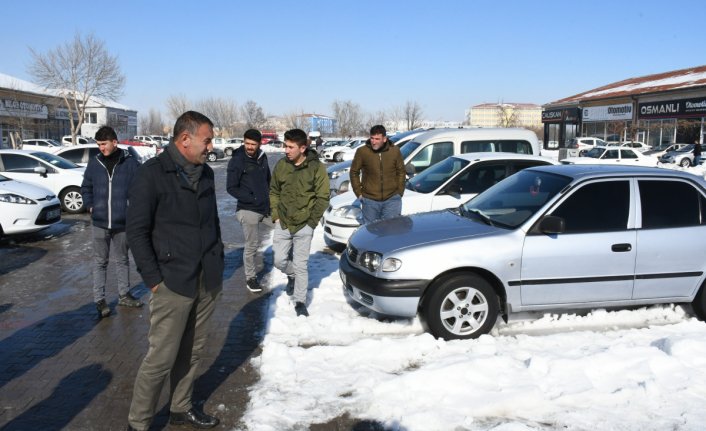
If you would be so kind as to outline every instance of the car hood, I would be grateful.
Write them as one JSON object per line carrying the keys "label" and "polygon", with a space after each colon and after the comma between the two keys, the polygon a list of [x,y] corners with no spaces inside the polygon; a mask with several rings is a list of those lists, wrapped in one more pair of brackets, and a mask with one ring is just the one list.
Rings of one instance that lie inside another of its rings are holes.
{"label": "car hood", "polygon": [[54,193],[49,190],[42,187],[14,180],[7,181],[0,181],[0,193],[12,193],[20,195],[24,197],[36,200],[43,199],[49,196],[54,196]]}
{"label": "car hood", "polygon": [[351,190],[347,192],[343,193],[331,198],[329,204],[331,208],[336,209],[345,206],[353,204],[357,199],[355,195]]}
{"label": "car hood", "polygon": [[361,227],[355,231],[350,240],[350,244],[361,250],[373,250],[384,254],[393,251],[423,244],[492,234],[498,232],[499,228],[488,225],[480,221],[463,217],[450,210],[434,211],[375,222]]}

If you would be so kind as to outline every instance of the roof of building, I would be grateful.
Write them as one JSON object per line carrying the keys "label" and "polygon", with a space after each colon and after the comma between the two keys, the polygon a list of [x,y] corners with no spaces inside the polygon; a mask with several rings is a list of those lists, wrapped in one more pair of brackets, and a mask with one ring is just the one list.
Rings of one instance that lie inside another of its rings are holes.
{"label": "roof of building", "polygon": [[[61,92],[53,89],[47,89],[41,86],[6,74],[0,73],[0,88],[2,88],[29,93],[46,96],[61,97]],[[103,99],[95,97],[91,97],[87,107],[108,107],[130,111],[136,111],[124,105],[111,101],[107,101]]]}
{"label": "roof of building", "polygon": [[576,103],[576,102],[629,96],[691,88],[703,86],[706,87],[706,65],[628,79],[610,84],[581,93],[549,103],[554,104]]}

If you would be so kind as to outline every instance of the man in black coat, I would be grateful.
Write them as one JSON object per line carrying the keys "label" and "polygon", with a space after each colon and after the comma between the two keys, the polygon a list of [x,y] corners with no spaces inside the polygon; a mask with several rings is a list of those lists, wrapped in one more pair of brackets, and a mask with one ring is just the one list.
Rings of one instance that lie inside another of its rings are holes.
{"label": "man in black coat", "polygon": [[100,153],[90,159],[85,170],[81,188],[85,206],[91,214],[92,221],[93,251],[94,264],[93,269],[93,297],[100,318],[109,316],[111,311],[105,299],[105,290],[107,275],[107,268],[111,253],[114,260],[119,297],[118,306],[140,307],[144,304],[130,293],[128,245],[125,232],[128,201],[128,189],[140,164],[128,151],[118,148],[118,139],[115,130],[108,126],[103,126],[96,132],[95,137]]}
{"label": "man in black coat", "polygon": [[211,428],[219,424],[219,420],[194,408],[192,401],[193,384],[203,348],[208,336],[208,324],[221,291],[224,265],[224,255],[217,209],[213,169],[205,164],[208,152],[212,149],[213,123],[199,112],[187,111],[178,118],[174,127],[174,141],[159,156],[148,161],[139,169],[129,193],[130,204],[128,208],[127,236],[136,264],[146,286],[151,289],[150,312],[149,348],[137,374],[129,414],[129,427],[136,430],[147,430],[153,418],[164,382],[170,377],[170,423],[191,425],[197,428]]}
{"label": "man in black coat", "polygon": [[244,133],[244,143],[234,151],[227,170],[227,192],[237,200],[236,218],[241,224],[245,240],[243,257],[246,286],[251,292],[261,292],[262,288],[257,279],[255,256],[260,245],[260,226],[272,228],[270,213],[269,191],[271,175],[266,154],[260,148],[262,138],[261,131],[250,129]]}

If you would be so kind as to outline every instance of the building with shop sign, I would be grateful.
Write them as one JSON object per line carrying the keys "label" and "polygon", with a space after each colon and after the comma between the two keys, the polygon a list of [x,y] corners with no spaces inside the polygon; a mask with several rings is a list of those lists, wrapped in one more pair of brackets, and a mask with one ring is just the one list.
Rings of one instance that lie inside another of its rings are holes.
{"label": "building with shop sign", "polygon": [[573,138],[579,136],[594,136],[609,141],[621,141],[636,140],[653,146],[672,142],[691,143],[698,141],[703,144],[706,131],[706,65],[623,80],[552,102],[543,106],[542,119],[544,126],[544,138],[545,148],[562,148]]}
{"label": "building with shop sign", "polygon": [[[45,89],[33,83],[0,73],[0,137],[1,135],[0,148],[15,148],[23,139],[48,138],[60,141],[62,136],[71,135],[70,112],[65,106],[63,99],[57,92]],[[120,140],[137,135],[137,111],[113,102],[105,102],[92,97],[87,105],[81,135],[93,137],[100,126],[109,125],[115,129]],[[77,112],[73,112],[74,121],[78,120]]]}

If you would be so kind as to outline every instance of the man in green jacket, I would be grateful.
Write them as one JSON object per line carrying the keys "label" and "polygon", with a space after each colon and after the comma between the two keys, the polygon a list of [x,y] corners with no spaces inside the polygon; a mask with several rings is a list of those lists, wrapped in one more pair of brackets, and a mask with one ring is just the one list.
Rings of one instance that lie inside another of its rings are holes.
{"label": "man in green jacket", "polygon": [[400,215],[402,205],[401,198],[404,192],[406,175],[402,156],[399,149],[387,139],[385,127],[381,125],[374,125],[370,131],[370,139],[355,152],[350,171],[350,181],[352,189],[362,204],[362,213],[365,224],[378,220],[393,218]]}
{"label": "man in green jacket", "polygon": [[271,217],[275,225],[273,239],[274,265],[288,276],[287,294],[294,297],[296,315],[308,316],[306,301],[308,286],[308,260],[313,232],[329,203],[329,181],[325,166],[319,161],[317,153],[308,147],[308,137],[302,129],[291,129],[284,134],[286,158],[281,159],[274,168],[270,185],[270,195]]}

